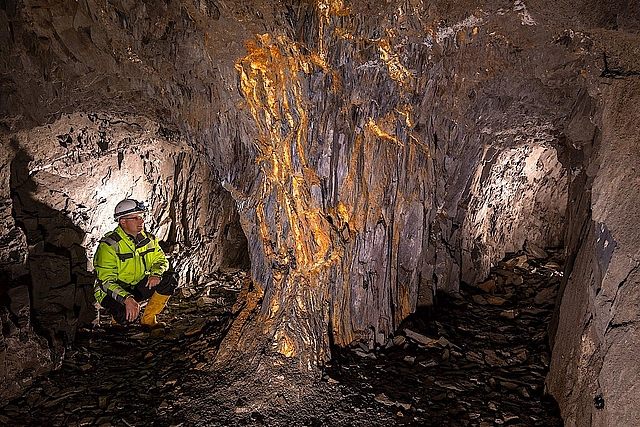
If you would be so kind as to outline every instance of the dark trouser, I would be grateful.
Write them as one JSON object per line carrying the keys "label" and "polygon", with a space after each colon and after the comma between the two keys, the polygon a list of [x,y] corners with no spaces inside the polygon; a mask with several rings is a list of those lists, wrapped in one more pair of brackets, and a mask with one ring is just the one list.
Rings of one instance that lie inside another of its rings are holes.
{"label": "dark trouser", "polygon": [[[164,273],[159,284],[150,289],[146,287],[147,281],[147,277],[137,283],[132,290],[127,284],[121,283],[120,285],[126,290],[132,293],[134,298],[138,302],[149,299],[155,292],[162,295],[168,296],[172,295],[177,287],[178,283],[177,277],[175,273]],[[126,318],[126,310],[124,305],[114,299],[109,295],[106,295],[101,304],[118,324],[125,325],[131,323]]]}

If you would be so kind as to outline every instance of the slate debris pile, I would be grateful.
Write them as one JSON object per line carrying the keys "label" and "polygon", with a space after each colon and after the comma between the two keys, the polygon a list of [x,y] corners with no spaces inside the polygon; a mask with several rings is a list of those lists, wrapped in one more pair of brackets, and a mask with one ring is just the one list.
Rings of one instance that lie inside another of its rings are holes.
{"label": "slate debris pile", "polygon": [[440,295],[434,312],[417,313],[405,321],[396,335],[386,346],[373,349],[358,345],[342,353],[324,375],[326,380],[359,389],[363,399],[373,399],[395,412],[396,425],[447,426],[563,426],[557,404],[544,394],[544,383],[550,361],[547,332],[562,274],[563,257],[561,250],[543,250],[530,244],[526,251],[509,256],[492,270],[490,279],[476,287],[463,286],[458,295]]}
{"label": "slate debris pile", "polygon": [[175,427],[256,425],[373,426],[389,425],[408,426],[562,426],[557,405],[544,396],[544,382],[550,359],[546,329],[552,314],[557,292],[562,276],[562,250],[541,250],[530,245],[526,251],[510,256],[494,268],[489,279],[477,287],[463,287],[457,295],[439,295],[435,310],[412,315],[386,345],[372,349],[362,344],[336,353],[317,387],[321,396],[297,413],[286,412],[284,408],[268,407],[246,414],[216,406],[215,401],[205,408],[194,408],[194,403],[211,382],[219,389],[221,385],[206,368],[231,320],[231,309],[247,273],[243,271],[218,273],[203,285],[180,289],[160,320],[169,322],[171,329],[149,332],[138,326],[119,328],[111,326],[107,315],[102,315],[100,328],[79,332],[60,370],[46,377],[37,378],[25,394],[0,410],[0,426],[171,426]]}
{"label": "slate debris pile", "polygon": [[111,326],[109,316],[102,313],[99,326],[91,330],[80,330],[60,369],[44,377],[38,377],[24,395],[0,409],[0,426],[100,426],[181,425],[180,417],[173,415],[187,399],[181,389],[186,376],[201,368],[215,353],[218,344],[231,319],[231,309],[246,275],[245,271],[216,272],[205,284],[192,288],[180,288],[159,318],[169,324],[172,328],[149,331],[136,324],[124,328]]}

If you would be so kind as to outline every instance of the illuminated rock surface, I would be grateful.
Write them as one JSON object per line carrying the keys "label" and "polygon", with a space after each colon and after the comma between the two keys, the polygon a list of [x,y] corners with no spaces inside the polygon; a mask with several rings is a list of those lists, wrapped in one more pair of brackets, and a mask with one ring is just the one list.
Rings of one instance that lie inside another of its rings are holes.
{"label": "illuminated rock surface", "polygon": [[331,359],[331,347],[362,343],[367,349],[385,345],[404,319],[420,307],[432,306],[436,292],[457,292],[463,281],[472,286],[486,279],[492,264],[527,245],[567,247],[567,265],[551,333],[554,347],[548,389],[559,402],[567,426],[640,424],[640,413],[635,388],[640,378],[640,364],[636,360],[638,235],[633,213],[638,211],[637,165],[640,9],[636,1],[553,1],[338,1],[294,2],[185,0],[138,2],[125,1],[45,2],[0,2],[0,211],[1,315],[3,335],[3,398],[16,394],[35,373],[58,366],[79,325],[92,322],[90,265],[84,266],[101,234],[109,228],[112,206],[126,194],[152,202],[152,227],[173,255],[185,284],[196,285],[220,266],[251,264],[252,288],[239,300],[244,304],[222,345],[216,367],[236,369],[241,387],[244,371],[269,376],[285,365],[304,378],[319,378],[320,367]]}

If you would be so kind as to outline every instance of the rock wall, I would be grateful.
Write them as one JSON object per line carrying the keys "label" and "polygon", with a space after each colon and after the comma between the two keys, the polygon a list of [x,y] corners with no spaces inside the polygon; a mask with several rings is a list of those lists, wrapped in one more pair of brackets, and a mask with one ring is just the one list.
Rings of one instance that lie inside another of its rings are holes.
{"label": "rock wall", "polygon": [[493,262],[503,258],[505,254],[520,251],[529,243],[542,247],[561,247],[563,242],[568,185],[567,172],[558,159],[556,149],[552,146],[539,143],[525,144],[498,152],[491,149],[484,154],[482,164],[478,167],[471,188],[471,196],[462,236],[462,280],[468,283],[474,283],[487,277]]}
{"label": "rock wall", "polygon": [[555,336],[551,369],[548,380],[549,391],[559,400],[566,426],[597,426],[636,425],[640,423],[637,392],[640,367],[636,356],[638,343],[638,268],[640,264],[634,213],[638,210],[637,195],[639,191],[637,173],[640,116],[636,108],[629,108],[640,97],[640,64],[637,60],[640,37],[604,32],[598,35],[613,59],[602,72],[608,83],[592,88],[594,97],[599,100],[597,112],[591,110],[595,139],[582,149],[588,160],[576,170],[570,203],[577,207],[568,228],[573,237],[568,250],[576,256],[571,263],[564,293],[558,304],[558,328]]}
{"label": "rock wall", "polygon": [[[378,5],[348,2],[332,5],[307,20],[300,37],[308,49],[318,51],[323,69],[310,73],[307,93],[310,100],[306,158],[319,179],[318,202],[343,238],[333,244],[342,249],[340,267],[328,277],[338,295],[329,317],[336,331],[335,343],[344,344],[360,339],[373,343],[383,343],[401,320],[418,305],[432,305],[435,293],[457,291],[461,279],[473,284],[485,278],[490,265],[503,257],[505,252],[522,249],[526,239],[541,246],[562,245],[568,179],[555,151],[563,145],[557,136],[581,86],[579,65],[572,51],[562,44],[542,42],[561,36],[539,28],[523,4],[507,8],[497,4],[455,5],[417,3]],[[344,300],[352,302],[345,317]]]}
{"label": "rock wall", "polygon": [[[561,244],[568,179],[554,151],[562,145],[557,136],[565,117],[570,113],[581,85],[580,64],[565,44],[540,42],[553,35],[537,28],[524,6],[505,9],[491,4],[485,9],[427,7],[423,4],[319,3],[300,6],[293,22],[300,22],[295,39],[288,33],[262,34],[247,43],[247,54],[236,63],[242,91],[258,135],[254,143],[259,173],[253,177],[239,170],[227,185],[239,204],[252,254],[252,277],[264,293],[258,322],[269,351],[291,357],[301,355],[303,368],[321,364],[329,357],[329,343],[344,346],[359,340],[371,346],[385,343],[402,320],[419,305],[432,305],[435,293],[456,291],[462,278],[475,284],[506,251],[522,249],[526,236],[543,247]],[[249,326],[239,324],[224,345],[230,357],[258,341]],[[491,218],[469,212],[486,200],[498,206]],[[483,160],[487,162],[486,173],[476,173]],[[507,159],[491,167],[503,154]]]}
{"label": "rock wall", "polygon": [[92,256],[101,237],[116,226],[113,220],[113,209],[119,200],[130,197],[148,201],[152,207],[146,227],[159,237],[184,285],[205,281],[207,275],[223,265],[248,266],[246,244],[232,198],[216,182],[209,166],[199,159],[190,147],[174,136],[168,139],[165,129],[142,117],[118,117],[107,114],[77,114],[63,116],[51,124],[18,132],[2,138],[2,154],[6,160],[2,165],[4,211],[2,283],[4,350],[2,377],[7,385],[1,397],[16,393],[32,375],[57,366],[63,358],[66,347],[73,339],[78,326],[89,326],[97,320],[93,291]]}

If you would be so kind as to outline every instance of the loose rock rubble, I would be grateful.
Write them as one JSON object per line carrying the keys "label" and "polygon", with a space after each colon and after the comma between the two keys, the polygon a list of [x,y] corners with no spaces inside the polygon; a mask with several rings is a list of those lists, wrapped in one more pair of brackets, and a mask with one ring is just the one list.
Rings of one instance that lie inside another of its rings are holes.
{"label": "loose rock rubble", "polygon": [[357,347],[341,354],[341,359],[326,371],[327,379],[360,389],[362,394],[372,396],[378,402],[396,411],[396,425],[461,426],[489,426],[500,425],[549,427],[562,425],[557,405],[544,395],[544,381],[550,360],[546,329],[551,318],[561,277],[562,251],[552,250],[550,256],[540,248],[527,248],[528,252],[509,257],[492,270],[491,278],[476,288],[463,287],[457,295],[440,296],[433,313],[417,313],[405,321],[395,337],[384,347],[373,349]]}
{"label": "loose rock rubble", "polygon": [[186,400],[182,387],[185,375],[197,369],[213,357],[218,344],[230,321],[231,311],[246,272],[242,271],[218,272],[206,283],[195,288],[181,288],[169,302],[168,307],[160,317],[170,325],[170,329],[158,329],[150,331],[137,324],[126,327],[112,326],[108,315],[102,313],[99,326],[91,330],[80,330],[60,369],[48,376],[36,379],[29,391],[0,410],[0,426],[109,426],[180,425],[180,421],[174,422],[173,414]]}
{"label": "loose rock rubble", "polygon": [[301,412],[289,413],[268,408],[248,413],[215,406],[215,401],[198,411],[199,394],[211,386],[210,374],[202,375],[200,370],[212,359],[231,318],[231,308],[247,272],[242,271],[219,273],[204,285],[191,289],[184,288],[172,299],[163,319],[171,325],[171,329],[149,332],[137,326],[118,328],[110,325],[108,316],[102,315],[101,326],[93,330],[80,331],[60,370],[36,380],[28,392],[0,410],[0,424],[10,426],[34,425],[45,426],[162,426],[297,425],[332,426],[337,425],[370,426],[376,425],[465,426],[563,426],[556,404],[544,396],[544,381],[550,359],[546,329],[553,312],[556,294],[561,279],[562,251],[539,252],[528,248],[528,252],[514,254],[493,269],[489,279],[476,288],[463,287],[457,295],[440,295],[433,311],[413,314],[386,345],[374,349],[358,345],[335,354],[318,387],[320,397]]}

